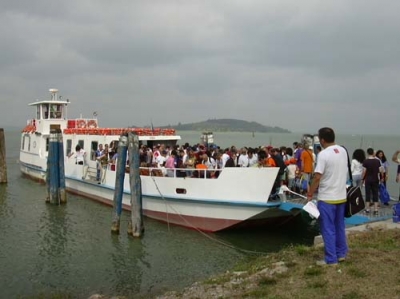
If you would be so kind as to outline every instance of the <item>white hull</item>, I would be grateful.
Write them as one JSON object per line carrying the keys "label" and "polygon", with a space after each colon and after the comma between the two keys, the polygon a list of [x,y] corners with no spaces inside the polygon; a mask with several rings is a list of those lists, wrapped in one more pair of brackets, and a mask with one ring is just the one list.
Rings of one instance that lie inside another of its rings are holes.
{"label": "white hull", "polygon": [[[271,218],[282,216],[282,211],[278,209],[279,203],[268,203],[269,192],[277,172],[276,168],[226,168],[221,173],[218,179],[190,178],[178,178],[147,176],[141,176],[143,203],[143,211],[145,215],[151,218],[195,229],[206,231],[219,231],[239,224],[245,221],[255,225],[259,222],[265,221]],[[82,180],[85,167],[67,162],[65,170],[66,182],[66,188],[69,192],[95,200],[109,205],[113,204],[115,177],[115,171],[107,170],[102,184],[97,184],[97,182],[89,178]],[[30,177],[44,182],[46,174],[43,170],[39,171],[39,167],[33,167],[21,161],[21,171]],[[123,207],[129,210],[131,201],[129,179],[129,174],[125,174],[124,184]],[[177,194],[176,189],[186,190],[186,194]],[[254,178],[250,180],[244,180],[245,176]],[[262,181],[256,178],[271,178]],[[238,188],[232,186],[243,186]],[[269,213],[265,212],[272,209]]]}

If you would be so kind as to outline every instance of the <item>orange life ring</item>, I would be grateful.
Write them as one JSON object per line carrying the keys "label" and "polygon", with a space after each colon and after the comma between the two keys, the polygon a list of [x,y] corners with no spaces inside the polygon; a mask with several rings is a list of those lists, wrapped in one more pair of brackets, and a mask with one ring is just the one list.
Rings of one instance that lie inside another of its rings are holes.
{"label": "orange life ring", "polygon": [[97,123],[95,119],[92,119],[87,122],[87,127],[90,128],[97,128]]}
{"label": "orange life ring", "polygon": [[86,128],[86,121],[83,119],[78,119],[76,125],[77,123],[77,128]]}

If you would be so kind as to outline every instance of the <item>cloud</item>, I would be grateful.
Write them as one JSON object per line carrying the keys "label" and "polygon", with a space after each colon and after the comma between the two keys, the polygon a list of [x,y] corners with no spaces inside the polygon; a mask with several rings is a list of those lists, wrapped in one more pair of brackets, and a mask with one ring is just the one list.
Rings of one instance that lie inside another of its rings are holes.
{"label": "cloud", "polygon": [[[117,126],[132,123],[146,126],[152,118],[159,125],[200,121],[210,118],[234,118],[260,122],[266,125],[275,125],[298,131],[316,131],[318,127],[328,124],[345,133],[398,133],[391,128],[400,126],[396,113],[400,107],[396,97],[399,92],[399,72],[398,51],[400,47],[398,11],[400,3],[389,1],[326,1],[322,4],[315,0],[301,1],[145,1],[73,1],[62,3],[47,1],[21,1],[5,1],[0,4],[0,52],[0,98],[2,105],[0,116],[5,125],[23,125],[25,119],[33,115],[26,104],[38,98],[46,98],[48,88],[60,88],[60,93],[71,100],[70,115],[90,115],[95,110],[99,111],[100,121],[107,126]],[[373,120],[382,115],[389,117],[390,121],[377,124]],[[15,115],[6,112],[14,109]]]}

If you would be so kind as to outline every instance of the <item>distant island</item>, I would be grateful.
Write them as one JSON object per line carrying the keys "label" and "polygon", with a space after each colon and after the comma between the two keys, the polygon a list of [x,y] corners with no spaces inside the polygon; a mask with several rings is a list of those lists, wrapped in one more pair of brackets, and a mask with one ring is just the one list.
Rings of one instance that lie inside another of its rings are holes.
{"label": "distant island", "polygon": [[242,120],[232,119],[210,119],[201,122],[193,123],[183,124],[179,122],[177,125],[171,125],[160,127],[161,128],[172,128],[181,131],[201,131],[224,132],[252,132],[275,133],[291,133],[289,130],[275,126],[265,126],[256,122],[250,122]]}

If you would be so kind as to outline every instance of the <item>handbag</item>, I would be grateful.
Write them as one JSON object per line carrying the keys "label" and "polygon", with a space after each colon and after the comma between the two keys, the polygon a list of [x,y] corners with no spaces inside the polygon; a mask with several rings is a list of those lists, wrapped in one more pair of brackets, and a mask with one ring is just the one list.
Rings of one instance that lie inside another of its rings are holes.
{"label": "handbag", "polygon": [[348,165],[348,170],[349,174],[350,184],[347,188],[347,192],[346,199],[347,199],[345,209],[345,217],[348,218],[365,209],[365,204],[360,187],[358,186],[353,186],[353,181],[352,177],[350,159],[346,148],[344,147],[346,151],[347,155]]}
{"label": "handbag", "polygon": [[393,216],[397,216],[400,217],[400,203],[397,203],[393,205]]}
{"label": "handbag", "polygon": [[383,183],[380,183],[379,186],[379,196],[380,200],[383,204],[388,205],[388,204],[390,200],[390,196],[387,190],[387,189]]}
{"label": "handbag", "polygon": [[345,210],[345,217],[348,218],[361,211],[366,208],[365,207],[365,202],[364,202],[360,187],[358,186],[352,186],[352,185],[347,188],[347,198]]}

